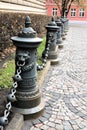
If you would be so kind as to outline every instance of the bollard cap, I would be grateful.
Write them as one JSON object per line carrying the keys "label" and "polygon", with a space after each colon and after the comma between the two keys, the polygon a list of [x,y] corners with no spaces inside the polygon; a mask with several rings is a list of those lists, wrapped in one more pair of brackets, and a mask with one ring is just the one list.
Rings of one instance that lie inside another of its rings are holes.
{"label": "bollard cap", "polygon": [[30,27],[31,21],[30,17],[28,15],[25,19],[25,28],[21,29],[18,35],[19,37],[26,38],[33,38],[37,36],[36,31],[35,31]]}
{"label": "bollard cap", "polygon": [[36,31],[35,31],[30,27],[31,21],[30,17],[28,15],[25,19],[25,27],[23,29],[22,28],[18,34],[18,36],[15,36],[11,37],[11,41],[12,40],[14,45],[18,47],[29,48],[37,48],[42,41],[44,39],[37,37],[37,35]]}
{"label": "bollard cap", "polygon": [[47,25],[52,26],[57,26],[55,21],[53,16],[52,19],[50,23]]}
{"label": "bollard cap", "polygon": [[49,24],[45,27],[48,29],[57,30],[58,28],[58,27],[54,19],[54,17],[52,17],[52,19],[50,23],[47,23]]}
{"label": "bollard cap", "polygon": [[60,18],[57,18],[56,22],[57,26],[62,26],[62,22],[61,22]]}

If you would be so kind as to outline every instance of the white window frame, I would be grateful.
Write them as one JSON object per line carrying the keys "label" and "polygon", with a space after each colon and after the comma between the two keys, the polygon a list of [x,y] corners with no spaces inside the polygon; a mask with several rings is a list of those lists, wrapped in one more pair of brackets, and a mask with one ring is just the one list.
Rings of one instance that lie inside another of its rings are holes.
{"label": "white window frame", "polygon": [[76,10],[77,9],[73,8],[71,10],[71,17],[75,17],[76,15]]}
{"label": "white window frame", "polygon": [[57,8],[53,8],[52,11],[52,16],[57,16],[58,10]]}
{"label": "white window frame", "polygon": [[81,17],[81,18],[85,16],[85,12],[83,8],[82,7],[79,11],[79,17]]}

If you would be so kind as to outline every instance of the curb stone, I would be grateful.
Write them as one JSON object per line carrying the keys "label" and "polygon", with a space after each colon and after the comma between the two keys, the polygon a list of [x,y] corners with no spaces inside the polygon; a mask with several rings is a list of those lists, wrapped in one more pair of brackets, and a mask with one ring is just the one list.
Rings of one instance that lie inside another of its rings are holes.
{"label": "curb stone", "polygon": [[[24,119],[23,115],[19,114],[20,113],[15,113],[14,116],[6,128],[6,130],[21,130],[22,127],[24,123]],[[40,76],[38,76],[38,86],[41,87],[41,86],[48,71],[50,67],[50,61],[47,61],[47,63],[45,67],[42,71],[39,72]]]}
{"label": "curb stone", "polygon": [[50,60],[48,60],[46,65],[44,69],[41,71],[39,71],[38,80],[38,85],[40,88],[42,84],[47,73],[50,67]]}
{"label": "curb stone", "polygon": [[24,115],[18,114],[20,113],[15,113],[15,114],[11,121],[8,125],[6,129],[7,130],[21,130],[21,129],[24,123],[23,116]]}

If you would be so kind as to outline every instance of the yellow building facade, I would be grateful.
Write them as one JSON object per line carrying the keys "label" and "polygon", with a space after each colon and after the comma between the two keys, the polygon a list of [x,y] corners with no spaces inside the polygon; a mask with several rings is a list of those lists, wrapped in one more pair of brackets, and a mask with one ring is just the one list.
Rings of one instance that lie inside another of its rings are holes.
{"label": "yellow building facade", "polygon": [[46,8],[45,3],[46,5],[45,0],[0,0],[0,11],[4,11],[8,12],[6,11],[15,12],[25,12],[26,14],[26,12],[30,13],[41,14],[46,14]]}

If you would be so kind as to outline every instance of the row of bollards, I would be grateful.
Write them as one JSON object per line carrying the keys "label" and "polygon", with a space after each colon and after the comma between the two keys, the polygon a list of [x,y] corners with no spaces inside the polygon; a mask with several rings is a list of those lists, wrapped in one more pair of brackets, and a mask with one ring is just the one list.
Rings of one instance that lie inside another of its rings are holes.
{"label": "row of bollards", "polygon": [[[67,34],[68,26],[68,20],[69,22],[68,18],[59,18],[55,21],[53,17],[52,16],[52,20],[46,27],[47,31],[46,38],[46,45],[45,49],[48,45],[49,43],[50,45],[50,46],[48,54],[48,59],[50,59],[52,65],[58,64],[59,60],[58,62],[58,47],[62,47],[63,45],[63,40],[65,40],[65,35]],[[45,51],[47,50],[45,50],[42,55],[42,57],[44,57]]]}
{"label": "row of bollards", "polygon": [[[11,106],[13,111],[20,113],[24,115],[29,115],[35,114],[41,112],[44,108],[44,102],[42,98],[41,92],[38,85],[37,84],[37,49],[40,44],[41,44],[42,40],[41,38],[38,38],[36,32],[30,27],[31,21],[29,16],[27,16],[25,20],[25,28],[21,29],[17,36],[12,37],[11,39],[16,47],[15,64],[15,74],[13,78],[14,82],[11,89],[9,94],[7,98],[8,103],[6,105],[5,112],[4,110],[4,114],[1,118],[0,116],[0,126],[3,126],[7,124],[8,122],[8,117],[10,113],[11,108]],[[47,32],[46,35],[46,42],[45,49],[42,55],[43,59],[45,56],[43,67],[47,59],[51,60],[51,64],[57,64],[58,62],[58,46],[62,44],[62,40],[64,39],[66,31],[67,31],[68,27],[68,19],[62,19],[64,18],[59,19],[59,18],[55,21],[53,17],[52,20],[46,27]]]}

